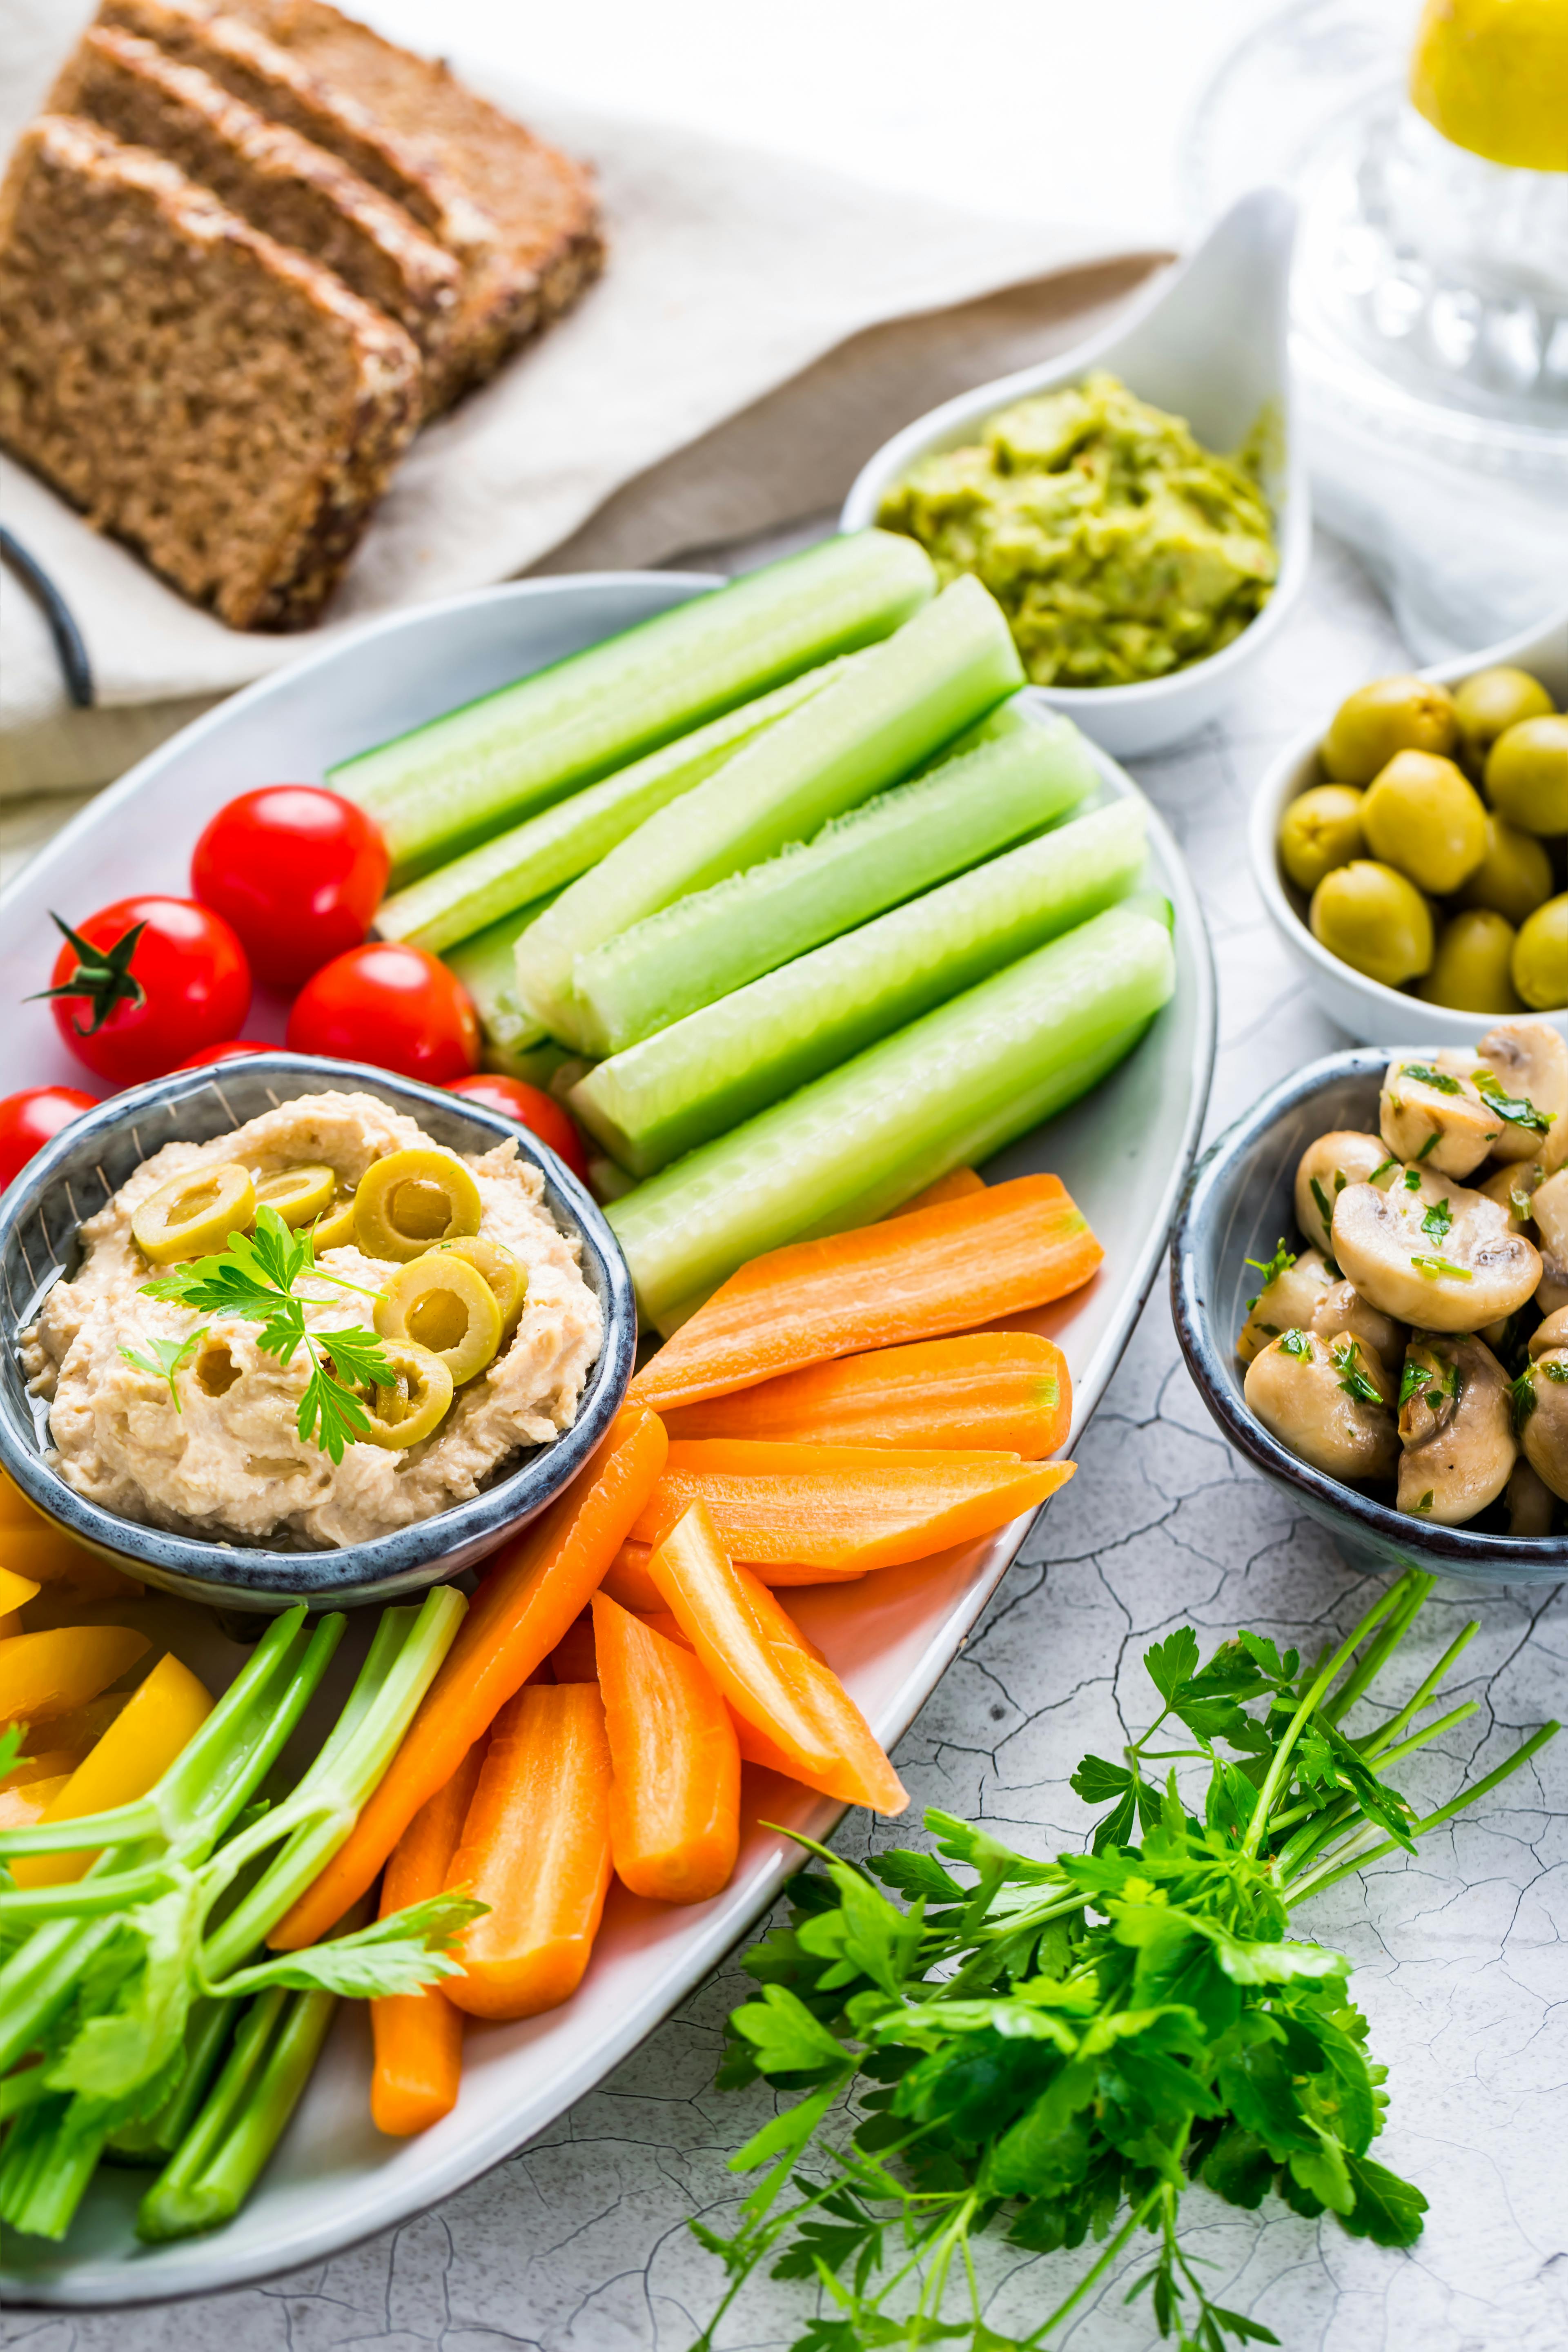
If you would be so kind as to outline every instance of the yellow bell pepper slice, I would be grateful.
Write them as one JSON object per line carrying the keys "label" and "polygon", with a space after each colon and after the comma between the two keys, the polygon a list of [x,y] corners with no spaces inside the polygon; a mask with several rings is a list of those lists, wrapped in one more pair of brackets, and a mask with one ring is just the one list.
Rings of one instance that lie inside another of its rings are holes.
{"label": "yellow bell pepper slice", "polygon": [[18,1612],[26,1602],[36,1597],[40,1588],[38,1583],[0,1565],[0,1639],[7,1638],[22,1631]]}
{"label": "yellow bell pepper slice", "polygon": [[35,1726],[83,1706],[137,1663],[151,1647],[147,1636],[132,1629],[108,1625],[69,1625],[15,1636],[0,1643],[0,1726],[17,1721]]}
{"label": "yellow bell pepper slice", "polygon": [[141,1581],[89,1552],[37,1510],[5,1473],[0,1471],[0,1565],[40,1584],[60,1585],[83,1601],[100,1601],[139,1597],[144,1589]]}
{"label": "yellow bell pepper slice", "polygon": [[30,1827],[41,1819],[49,1803],[68,1787],[69,1775],[32,1781],[24,1787],[0,1791],[0,1829]]}
{"label": "yellow bell pepper slice", "polygon": [[[200,1680],[174,1655],[167,1653],[132,1695],[120,1716],[66,1783],[51,1798],[39,1817],[45,1823],[72,1820],[136,1801],[154,1786],[208,1716],[214,1702]],[[90,1851],[14,1857],[12,1868],[18,1887],[64,1884],[82,1876],[95,1857]]]}
{"label": "yellow bell pepper slice", "polygon": [[51,1751],[70,1750],[75,1758],[71,1769],[89,1752],[123,1710],[131,1693],[103,1694],[77,1707],[49,1717],[46,1726],[42,1725],[32,1744],[40,1749],[46,1743]]}

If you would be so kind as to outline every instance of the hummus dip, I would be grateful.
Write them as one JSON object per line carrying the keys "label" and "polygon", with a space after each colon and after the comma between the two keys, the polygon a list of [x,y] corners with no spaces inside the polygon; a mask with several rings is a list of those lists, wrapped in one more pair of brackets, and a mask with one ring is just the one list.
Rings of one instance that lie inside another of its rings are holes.
{"label": "hummus dip", "polygon": [[[585,1377],[604,1341],[601,1307],[579,1269],[579,1244],[558,1229],[544,1202],[542,1174],[509,1140],[467,1160],[481,1195],[480,1234],[507,1247],[527,1270],[527,1299],[511,1341],[466,1386],[433,1435],[401,1451],[350,1443],[339,1465],[296,1430],[296,1414],[311,1369],[304,1349],[286,1366],[259,1348],[257,1324],[147,1297],[142,1286],[166,1269],[150,1265],[132,1237],[132,1215],[157,1188],[185,1169],[241,1160],[258,1179],[304,1163],[328,1163],[351,1188],[374,1161],[395,1150],[434,1144],[415,1121],[366,1094],[329,1092],[290,1101],[205,1144],[171,1143],[147,1160],[79,1233],[86,1257],[74,1279],[57,1284],[22,1344],[31,1388],[50,1399],[51,1465],[77,1493],[126,1517],[185,1533],[294,1548],[347,1546],[384,1535],[471,1498],[518,1448],[546,1443],[573,1423]],[[126,1347],[149,1356],[149,1339],[184,1340],[205,1324],[207,1337],[178,1379],[179,1410],[167,1383],[125,1360]],[[399,1269],[351,1245],[322,1250],[319,1264],[374,1291]],[[305,1310],[311,1331],[369,1322],[371,1300],[335,1290]]]}

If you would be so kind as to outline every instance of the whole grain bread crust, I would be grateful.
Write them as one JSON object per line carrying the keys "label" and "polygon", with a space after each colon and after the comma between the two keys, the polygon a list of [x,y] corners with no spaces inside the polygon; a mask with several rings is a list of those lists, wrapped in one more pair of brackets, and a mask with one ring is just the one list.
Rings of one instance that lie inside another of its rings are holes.
{"label": "whole grain bread crust", "polygon": [[[129,541],[175,585],[237,628],[299,629],[316,619],[416,425],[420,359],[410,337],[324,268],[242,220],[169,163],[78,119],[44,116],[23,135],[0,189],[0,441],[78,505],[95,527]],[[230,419],[262,436],[257,489],[216,476],[214,448]],[[299,405],[293,417],[275,417],[275,386],[291,357]],[[231,494],[247,496],[248,536],[236,526]],[[194,290],[181,309],[182,269]]]}

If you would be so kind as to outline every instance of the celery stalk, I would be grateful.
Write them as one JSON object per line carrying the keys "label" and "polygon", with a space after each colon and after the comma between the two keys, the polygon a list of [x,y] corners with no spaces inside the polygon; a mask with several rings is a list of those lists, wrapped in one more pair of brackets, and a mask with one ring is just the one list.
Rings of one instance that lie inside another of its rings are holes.
{"label": "celery stalk", "polygon": [[931,598],[936,581],[929,558],[911,540],[870,530],[827,541],[684,604],[331,768],[327,781],[377,818],[388,841],[395,882],[430,868],[499,829],[837,655],[877,642]]}
{"label": "celery stalk", "polygon": [[702,781],[754,736],[821,689],[852,657],[842,657],[821,666],[607,776],[441,866],[384,900],[376,915],[380,933],[438,952],[507,917],[514,917],[513,939],[523,927],[523,910],[541,911],[532,902],[547,898],[602,857],[647,817]]}
{"label": "celery stalk", "polygon": [[974,579],[964,576],[840,678],[748,744],[708,780],[653,816],[574,883],[518,943],[517,990],[521,1003],[566,1043],[587,1045],[573,981],[575,960],[689,892],[701,890],[816,831],[827,821],[909,773],[1022,685],[1022,669],[1001,609]]}
{"label": "celery stalk", "polygon": [[506,914],[444,954],[443,959],[468,993],[479,1017],[487,1046],[507,1056],[526,1053],[546,1038],[544,1026],[522,1008],[516,992],[516,945],[523,931],[542,914],[550,899]]}
{"label": "celery stalk", "polygon": [[605,1212],[626,1255],[645,1315],[668,1332],[743,1262],[796,1237],[880,1213],[952,1167],[986,1156],[1075,1099],[1128,1052],[1174,988],[1174,966],[1169,930],[1146,914],[1117,907],[1015,963],[638,1187]]}
{"label": "celery stalk", "polygon": [[721,1133],[926,1012],[1114,903],[1133,884],[1145,856],[1142,803],[1127,797],[1067,824],[797,959],[601,1064],[571,1089],[572,1110],[621,1165],[644,1177]]}
{"label": "celery stalk", "polygon": [[594,1051],[615,1054],[1053,822],[1093,792],[1099,776],[1082,738],[1070,721],[1021,726],[878,796],[829,823],[815,838],[700,892],[689,894],[576,961],[573,982],[584,1032]]}

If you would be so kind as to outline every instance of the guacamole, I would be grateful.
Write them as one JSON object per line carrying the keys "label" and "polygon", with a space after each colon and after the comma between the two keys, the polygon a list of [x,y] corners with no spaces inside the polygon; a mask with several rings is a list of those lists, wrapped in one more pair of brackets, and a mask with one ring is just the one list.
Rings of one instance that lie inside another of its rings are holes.
{"label": "guacamole", "polygon": [[1111,374],[1093,373],[1081,383],[1026,399],[990,418],[978,442],[927,457],[883,500],[879,523],[913,537],[929,551],[944,583],[962,572],[973,572],[1003,605],[1029,678],[1036,684],[1100,688],[1155,677],[1212,655],[1240,633],[1265,604],[1278,572],[1273,522],[1250,448],[1227,458],[1203,450],[1183,420],[1140,400]]}

